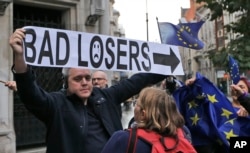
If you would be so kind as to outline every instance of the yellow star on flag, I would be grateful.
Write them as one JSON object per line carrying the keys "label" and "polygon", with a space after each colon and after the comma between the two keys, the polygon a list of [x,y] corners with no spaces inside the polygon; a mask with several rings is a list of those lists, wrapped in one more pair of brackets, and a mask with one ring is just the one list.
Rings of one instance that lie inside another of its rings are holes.
{"label": "yellow star on flag", "polygon": [[190,118],[193,122],[192,121],[192,125],[197,125],[198,120],[200,120],[200,117],[199,119],[197,112],[194,117],[190,117]]}
{"label": "yellow star on flag", "polygon": [[232,113],[232,112],[226,109],[222,108],[222,112],[224,112],[220,115],[223,116],[225,116],[228,120],[229,118],[229,116],[234,113]]}
{"label": "yellow star on flag", "polygon": [[198,106],[198,104],[196,104],[194,100],[188,103],[189,107],[189,109],[194,108]]}
{"label": "yellow star on flag", "polygon": [[215,95],[209,95],[208,93],[208,100],[213,103],[218,102],[216,98],[215,99]]}
{"label": "yellow star on flag", "polygon": [[198,99],[204,99],[205,98],[204,93],[200,94],[195,97]]}
{"label": "yellow star on flag", "polygon": [[224,123],[232,123],[230,124],[234,125],[234,122],[236,118],[232,118],[234,119],[231,119]]}
{"label": "yellow star on flag", "polygon": [[226,134],[226,139],[229,140],[231,136],[232,137],[236,137],[239,136],[233,133],[233,129],[232,129],[228,132],[224,132],[225,136]]}

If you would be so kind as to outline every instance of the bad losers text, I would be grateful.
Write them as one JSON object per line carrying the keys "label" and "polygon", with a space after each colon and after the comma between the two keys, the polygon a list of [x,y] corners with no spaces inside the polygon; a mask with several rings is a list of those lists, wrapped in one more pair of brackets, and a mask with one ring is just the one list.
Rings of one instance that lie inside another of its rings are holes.
{"label": "bad losers text", "polygon": [[44,60],[51,65],[55,66],[64,66],[69,64],[69,62],[71,66],[72,64],[78,67],[101,68],[109,69],[126,70],[150,71],[151,70],[152,52],[147,42],[141,42],[130,40],[123,39],[112,37],[104,36],[85,33],[69,33],[61,31],[53,31],[47,30],[39,31],[39,33],[32,29],[26,29],[26,38],[24,42],[24,50],[25,52],[24,57],[27,63],[34,63],[41,64]]}

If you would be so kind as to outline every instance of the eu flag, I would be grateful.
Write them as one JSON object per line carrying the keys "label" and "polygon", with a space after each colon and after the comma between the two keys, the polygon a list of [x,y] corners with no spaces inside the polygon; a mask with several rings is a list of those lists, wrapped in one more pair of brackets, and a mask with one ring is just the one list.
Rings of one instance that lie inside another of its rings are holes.
{"label": "eu flag", "polygon": [[237,84],[238,83],[240,79],[239,68],[238,64],[235,59],[231,56],[229,54],[229,62],[230,76],[233,82],[233,84]]}
{"label": "eu flag", "polygon": [[201,74],[197,73],[195,83],[189,86],[184,86],[176,90],[173,94],[176,101],[178,107],[186,122],[186,126],[189,128],[192,135],[192,142],[194,146],[204,145],[211,144],[220,144],[224,149],[226,153],[230,152],[229,151],[229,141],[231,137],[244,136],[250,136],[250,119],[247,117],[238,117],[236,110],[226,96],[211,82]]}
{"label": "eu flag", "polygon": [[202,49],[204,47],[204,43],[200,40],[198,38],[198,33],[200,29],[204,22],[205,21],[198,21],[200,22],[186,23],[180,23],[177,25],[167,22],[158,22],[158,26],[161,39],[161,41],[164,45],[165,44],[180,46],[195,49],[200,50],[198,49]]}

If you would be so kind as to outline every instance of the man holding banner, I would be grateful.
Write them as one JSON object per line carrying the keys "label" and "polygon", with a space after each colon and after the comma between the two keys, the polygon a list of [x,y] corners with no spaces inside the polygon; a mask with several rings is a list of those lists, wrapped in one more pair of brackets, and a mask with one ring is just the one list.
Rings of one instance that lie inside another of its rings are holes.
{"label": "man holding banner", "polygon": [[[47,92],[37,85],[36,78],[31,66],[27,65],[25,50],[28,43],[32,43],[36,44],[36,42],[26,42],[25,44],[27,34],[25,29],[17,29],[11,36],[9,41],[14,53],[14,65],[12,69],[17,85],[21,101],[25,104],[26,108],[45,124],[47,128],[47,138],[46,136],[47,153],[100,153],[103,147],[113,133],[118,130],[122,129],[119,113],[119,107],[120,103],[138,93],[145,87],[162,81],[167,76],[162,74],[142,73],[135,74],[131,78],[123,80],[119,84],[103,89],[93,87],[91,77],[90,69],[83,67],[77,67],[63,68],[63,73],[65,81],[66,87],[65,93],[61,91],[49,93]],[[46,47],[43,46],[43,55],[49,54],[45,51]],[[47,66],[49,65],[43,64],[39,66]],[[48,38],[48,34],[43,36]],[[44,61],[44,58],[39,59]]]}

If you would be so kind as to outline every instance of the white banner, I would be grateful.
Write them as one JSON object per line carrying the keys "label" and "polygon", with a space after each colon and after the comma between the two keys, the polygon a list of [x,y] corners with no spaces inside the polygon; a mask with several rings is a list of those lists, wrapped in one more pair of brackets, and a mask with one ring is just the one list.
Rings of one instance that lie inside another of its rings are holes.
{"label": "white banner", "polygon": [[128,39],[97,34],[73,31],[57,29],[30,26],[26,26],[26,37],[24,41],[24,56],[26,63],[35,66],[58,67],[85,67],[91,69],[136,72],[147,72],[170,75],[182,75],[184,74],[178,47],[162,44]]}

